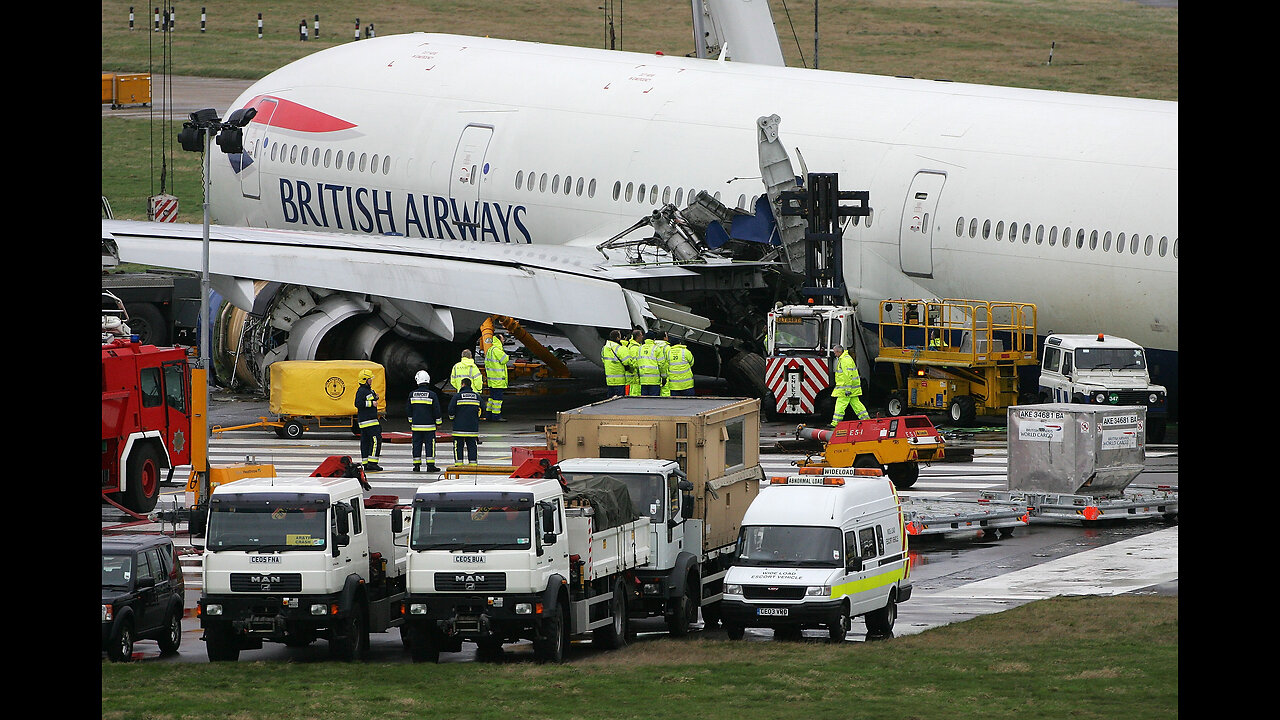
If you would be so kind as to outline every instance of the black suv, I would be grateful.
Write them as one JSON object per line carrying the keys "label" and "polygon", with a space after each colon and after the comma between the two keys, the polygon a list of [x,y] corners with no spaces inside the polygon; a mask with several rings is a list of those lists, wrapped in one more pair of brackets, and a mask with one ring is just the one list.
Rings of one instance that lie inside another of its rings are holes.
{"label": "black suv", "polygon": [[176,652],[181,640],[184,605],[184,579],[171,537],[150,535],[104,537],[102,541],[102,649],[114,663],[131,661],[135,641],[141,639],[156,639],[163,655]]}

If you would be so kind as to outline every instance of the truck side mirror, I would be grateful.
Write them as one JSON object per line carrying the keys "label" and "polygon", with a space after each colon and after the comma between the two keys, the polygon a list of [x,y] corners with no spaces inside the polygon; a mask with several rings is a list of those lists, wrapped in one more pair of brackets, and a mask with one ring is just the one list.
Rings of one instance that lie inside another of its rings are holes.
{"label": "truck side mirror", "polygon": [[847,569],[850,572],[859,572],[863,570],[863,565],[861,557],[853,557],[848,560]]}
{"label": "truck side mirror", "polygon": [[684,519],[689,519],[694,517],[694,497],[689,494],[685,494],[682,496],[681,517]]}
{"label": "truck side mirror", "polygon": [[678,489],[684,492],[691,492],[695,489],[692,483],[686,479],[680,479],[677,484]]}
{"label": "truck side mirror", "polygon": [[335,547],[343,547],[350,544],[350,538],[349,534],[343,533],[339,533],[335,535],[334,540]]}
{"label": "truck side mirror", "polygon": [[391,528],[394,534],[398,535],[403,532],[404,528],[402,511],[400,507],[393,506],[391,516]]}
{"label": "truck side mirror", "polygon": [[547,545],[551,545],[556,543],[556,536],[554,532],[545,532],[542,537],[543,544]]}

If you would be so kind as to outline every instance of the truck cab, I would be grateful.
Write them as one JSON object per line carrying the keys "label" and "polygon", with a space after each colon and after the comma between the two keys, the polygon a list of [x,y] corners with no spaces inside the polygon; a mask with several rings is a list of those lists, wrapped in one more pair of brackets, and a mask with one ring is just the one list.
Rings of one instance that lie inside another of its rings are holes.
{"label": "truck cab", "polygon": [[1157,443],[1164,441],[1167,417],[1167,394],[1165,386],[1151,383],[1144,349],[1128,339],[1099,333],[1095,335],[1081,334],[1050,334],[1045,341],[1038,386],[1040,403],[1071,403],[1097,405],[1141,406],[1147,409],[1146,441]]}
{"label": "truck cab", "polygon": [[734,564],[726,574],[722,604],[723,623],[730,640],[742,639],[745,627],[760,627],[797,636],[805,628],[826,627],[831,642],[842,642],[849,630],[851,617],[864,616],[869,636],[890,635],[897,615],[896,605],[911,597],[906,534],[901,507],[891,481],[874,469],[860,469],[853,476],[797,475],[774,478],[752,503],[743,518]]}
{"label": "truck cab", "polygon": [[768,313],[766,339],[765,380],[770,396],[762,399],[762,407],[769,416],[786,415],[830,415],[834,405],[830,399],[834,376],[834,347],[838,345],[852,351],[857,322],[856,307],[823,305],[783,305],[779,303]]}
{"label": "truck cab", "polygon": [[320,637],[328,639],[333,656],[351,661],[368,649],[368,631],[380,632],[400,623],[399,600],[403,597],[406,544],[403,507],[369,508],[357,478],[298,477],[294,478],[246,478],[215,488],[210,498],[199,613],[210,660],[236,660],[241,650],[260,648],[263,641],[281,642],[290,646],[304,646]]}

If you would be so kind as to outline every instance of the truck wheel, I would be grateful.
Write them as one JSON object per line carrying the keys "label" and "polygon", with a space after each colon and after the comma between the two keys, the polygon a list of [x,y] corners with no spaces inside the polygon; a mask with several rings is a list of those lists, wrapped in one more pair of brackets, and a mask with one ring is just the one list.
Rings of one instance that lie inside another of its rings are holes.
{"label": "truck wheel", "polygon": [[726,623],[724,626],[728,639],[732,641],[738,641],[743,639],[745,631],[744,627]]}
{"label": "truck wheel", "polygon": [[433,622],[429,622],[414,623],[410,628],[408,645],[413,662],[418,663],[425,662],[438,663],[443,636]]}
{"label": "truck wheel", "polygon": [[682,637],[687,635],[697,620],[698,609],[700,605],[699,588],[696,577],[691,576],[686,579],[684,592],[680,597],[672,617],[667,620],[669,634],[673,637]]}
{"label": "truck wheel", "polygon": [[155,508],[158,500],[161,470],[158,452],[149,444],[142,444],[134,449],[126,464],[126,480],[127,488],[123,494],[122,505],[139,514],[146,514]]}
{"label": "truck wheel", "polygon": [[974,401],[971,396],[962,396],[953,400],[950,405],[948,416],[952,424],[961,427],[968,427],[974,424],[976,417],[976,409]]}
{"label": "truck wheel", "polygon": [[891,590],[886,607],[867,613],[864,618],[869,636],[890,636],[897,616],[896,601],[896,592]]}
{"label": "truck wheel", "polygon": [[182,633],[182,609],[179,605],[172,610],[165,626],[164,634],[157,639],[162,656],[176,653],[181,643]]}
{"label": "truck wheel", "polygon": [[125,618],[119,622],[108,646],[108,658],[113,662],[131,662],[135,639],[132,618]]}
{"label": "truck wheel", "polygon": [[541,629],[541,637],[533,640],[535,660],[540,663],[563,663],[565,655],[566,647],[569,641],[568,636],[568,629],[567,605],[561,601],[558,609],[552,616],[545,619]]}
{"label": "truck wheel", "polygon": [[849,611],[847,606],[842,605],[838,618],[833,622],[828,625],[829,641],[833,643],[843,643],[850,629],[850,622]]}
{"label": "truck wheel", "polygon": [[503,655],[503,641],[499,638],[487,638],[489,639],[477,640],[477,659],[481,661],[492,662],[501,662]]}
{"label": "truck wheel", "polygon": [[899,489],[906,489],[911,487],[917,482],[919,475],[919,466],[917,462],[911,461],[896,463],[890,463],[887,467],[888,474],[895,487]]}
{"label": "truck wheel", "polygon": [[138,335],[141,344],[147,344],[159,346],[169,346],[168,330],[163,315],[155,306],[148,303],[138,303],[129,308],[129,319],[127,323],[132,334]]}
{"label": "truck wheel", "polygon": [[209,662],[218,662],[225,661],[234,662],[238,660],[240,649],[235,638],[229,630],[216,628],[206,628],[205,633],[206,649]]}
{"label": "truck wheel", "polygon": [[369,644],[368,630],[362,606],[357,606],[342,627],[343,635],[337,635],[335,630],[331,629],[330,644],[330,654],[335,659],[346,662],[362,661],[367,659]]}
{"label": "truck wheel", "polygon": [[905,414],[907,404],[905,394],[901,391],[895,390],[890,393],[887,403],[886,410],[889,417],[899,417]]}
{"label": "truck wheel", "polygon": [[624,583],[619,579],[613,590],[614,594],[610,604],[610,609],[613,619],[612,624],[593,630],[593,645],[598,645],[606,649],[613,650],[622,648],[626,643],[629,630],[628,606]]}

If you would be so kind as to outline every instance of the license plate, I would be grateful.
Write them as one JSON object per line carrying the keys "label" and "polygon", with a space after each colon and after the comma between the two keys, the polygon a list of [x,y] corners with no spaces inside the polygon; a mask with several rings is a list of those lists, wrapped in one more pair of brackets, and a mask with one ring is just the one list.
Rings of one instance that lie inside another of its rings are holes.
{"label": "license plate", "polygon": [[757,611],[758,616],[789,616],[789,608],[758,608]]}

